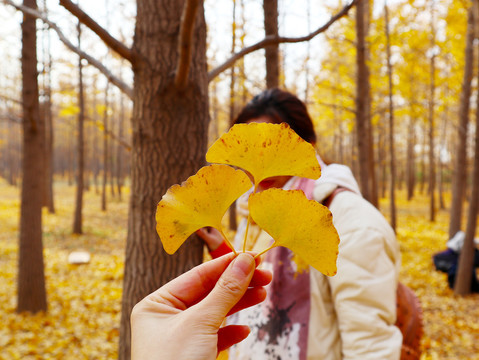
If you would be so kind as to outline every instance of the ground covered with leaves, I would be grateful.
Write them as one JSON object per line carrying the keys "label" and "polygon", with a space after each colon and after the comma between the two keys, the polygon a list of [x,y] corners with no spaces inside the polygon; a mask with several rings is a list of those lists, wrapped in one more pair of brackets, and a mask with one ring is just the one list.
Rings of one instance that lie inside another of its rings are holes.
{"label": "ground covered with leaves", "polygon": [[[113,198],[109,201],[107,213],[100,210],[100,197],[93,188],[85,195],[84,222],[84,235],[77,236],[72,235],[74,188],[63,183],[56,184],[56,214],[44,214],[44,251],[46,279],[49,307],[48,312],[34,315],[16,313],[16,290],[19,207],[19,190],[6,184],[0,179],[0,304],[0,359],[116,359],[118,346],[124,254],[127,224],[127,201]],[[398,237],[403,255],[401,281],[413,288],[420,298],[424,309],[425,335],[423,342],[423,359],[479,359],[479,294],[462,298],[456,297],[448,287],[445,274],[435,271],[431,259],[433,254],[444,249],[447,237],[448,213],[439,211],[436,223],[428,222],[428,200],[418,195],[415,200],[409,203],[399,199]],[[70,265],[67,261],[69,253],[76,250],[88,250],[92,256],[89,265]],[[388,208],[385,201],[381,207]]]}

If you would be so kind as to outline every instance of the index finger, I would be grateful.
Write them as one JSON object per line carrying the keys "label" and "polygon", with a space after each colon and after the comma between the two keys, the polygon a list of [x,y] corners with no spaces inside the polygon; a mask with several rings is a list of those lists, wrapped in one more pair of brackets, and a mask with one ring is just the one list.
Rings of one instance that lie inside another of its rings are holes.
{"label": "index finger", "polygon": [[167,304],[180,310],[184,310],[204,298],[213,288],[221,275],[235,256],[233,253],[231,253],[199,265],[169,282],[156,291],[150,294],[149,298],[155,302]]}

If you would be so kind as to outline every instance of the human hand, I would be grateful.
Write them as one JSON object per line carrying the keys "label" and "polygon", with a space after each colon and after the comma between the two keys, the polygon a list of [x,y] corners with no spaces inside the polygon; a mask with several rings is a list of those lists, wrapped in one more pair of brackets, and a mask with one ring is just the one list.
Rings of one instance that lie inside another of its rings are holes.
{"label": "human hand", "polygon": [[225,317],[240,310],[254,305],[264,300],[266,292],[263,287],[271,281],[271,272],[255,268],[255,260],[251,254],[241,253],[236,257],[231,253],[198,266],[168,283],[146,297],[135,306],[131,315],[132,341],[132,359],[215,359],[218,352],[227,348],[243,340],[249,333],[249,327],[241,325],[233,325],[221,327]]}
{"label": "human hand", "polygon": [[220,232],[216,229],[212,227],[205,227],[196,231],[196,234],[205,242],[208,247],[209,251],[214,251],[221,245],[224,240]]}

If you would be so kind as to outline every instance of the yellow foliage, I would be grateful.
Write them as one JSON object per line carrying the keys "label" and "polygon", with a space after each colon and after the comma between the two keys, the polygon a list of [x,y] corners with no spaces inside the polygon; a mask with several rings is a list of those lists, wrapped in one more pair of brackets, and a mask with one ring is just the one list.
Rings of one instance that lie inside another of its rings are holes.
{"label": "yellow foliage", "polygon": [[269,189],[259,193],[251,194],[249,202],[249,208],[252,219],[274,239],[273,246],[283,246],[288,248],[314,268],[326,275],[331,276],[335,275],[337,270],[336,263],[338,252],[339,236],[332,222],[332,215],[328,209],[316,201],[307,199],[302,190],[284,191],[280,189]]}
{"label": "yellow foliage", "polygon": [[169,254],[173,254],[191,234],[202,227],[211,226],[221,231],[221,221],[229,206],[252,186],[250,179],[244,172],[225,165],[211,165],[202,168],[182,185],[175,185],[170,188],[158,204],[156,216],[157,226],[156,228],[165,250]]}
{"label": "yellow foliage", "polygon": [[277,176],[297,176],[315,179],[320,177],[321,172],[313,146],[298,136],[287,124],[253,123],[249,124],[238,124],[234,126],[211,146],[206,155],[207,162],[233,165],[243,169],[253,176],[255,185],[267,178]]}
{"label": "yellow foliage", "polygon": [[[0,226],[2,230],[0,234],[0,300],[2,304],[0,312],[0,359],[117,359],[125,242],[126,234],[127,201],[111,201],[108,213],[100,213],[100,197],[91,192],[85,193],[85,210],[84,215],[85,235],[79,236],[71,235],[73,212],[74,188],[58,183],[55,189],[57,211],[55,215],[44,213],[44,252],[48,307],[48,313],[28,314],[16,314],[16,287],[18,252],[19,190],[0,182]],[[67,259],[70,252],[78,249],[88,250],[92,255],[90,264],[76,266],[68,264]]]}
{"label": "yellow foliage", "polygon": [[[271,189],[258,194],[252,194],[249,201],[251,216],[248,221],[254,220],[275,239],[274,246],[285,246],[296,252],[298,256],[312,266],[327,275],[335,275],[339,239],[328,209],[314,201],[309,201],[301,190],[291,191],[279,189]],[[226,165],[211,165],[201,169],[181,186],[175,185],[170,188],[159,203],[157,209],[157,230],[165,250],[172,255],[193,232],[203,227],[212,226],[222,232],[221,222],[225,212],[234,201],[251,188],[251,183],[246,173]],[[262,180],[277,176],[294,175],[316,179],[321,175],[320,166],[313,146],[301,138],[286,124],[251,123],[235,125],[211,146],[206,155],[207,161],[226,164],[242,168],[254,179],[255,189]],[[223,235],[229,246],[236,253],[232,245]],[[243,251],[246,249],[246,233]]]}
{"label": "yellow foliage", "polygon": [[[19,189],[9,186],[0,179],[0,269],[0,324],[0,358],[5,360],[22,359],[60,359],[64,360],[117,359],[123,268],[127,218],[127,202],[110,201],[108,213],[100,212],[100,199],[93,191],[85,193],[85,236],[71,236],[71,222],[73,214],[74,188],[58,183],[55,188],[57,215],[44,214],[44,240],[47,290],[49,305],[48,313],[33,315],[15,313],[18,239]],[[399,192],[397,201],[398,209],[398,238],[401,246],[402,264],[400,279],[418,294],[424,310],[425,334],[422,344],[423,350],[422,360],[443,359],[479,360],[478,294],[463,298],[455,297],[447,285],[446,275],[435,271],[431,259],[433,254],[444,249],[447,237],[448,215],[444,210],[439,212],[435,224],[428,221],[429,206],[427,196],[418,196],[411,202],[404,201],[405,193]],[[71,266],[66,261],[69,252],[80,248],[88,250],[92,253],[92,261],[89,265]],[[380,208],[385,212],[389,205],[383,200]]]}

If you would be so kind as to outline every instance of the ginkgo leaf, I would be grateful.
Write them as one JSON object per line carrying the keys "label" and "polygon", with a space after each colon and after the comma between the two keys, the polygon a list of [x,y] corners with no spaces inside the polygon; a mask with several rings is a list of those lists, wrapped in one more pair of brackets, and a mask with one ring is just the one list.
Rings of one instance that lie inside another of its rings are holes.
{"label": "ginkgo leaf", "polygon": [[313,267],[324,274],[330,276],[335,275],[337,270],[336,263],[338,252],[339,236],[332,222],[332,215],[326,207],[313,200],[308,200],[301,190],[268,189],[259,193],[252,194],[249,199],[249,211],[253,220],[275,240],[273,246],[283,246],[288,248]]}
{"label": "ginkgo leaf", "polygon": [[203,167],[194,175],[190,177],[181,185],[173,185],[164,195],[158,205],[156,215],[157,231],[166,253],[173,254],[192,233],[201,228],[207,226],[214,227],[221,231],[221,220],[228,208],[235,200],[252,186],[250,179],[244,172],[225,165],[212,165]]}
{"label": "ginkgo leaf", "polygon": [[209,149],[206,155],[206,160],[211,163],[218,163],[236,166],[245,170],[253,176],[255,185],[259,184],[264,179],[276,176],[297,176],[315,179],[320,177],[321,171],[313,146],[298,135],[285,123],[279,124],[261,123],[235,124],[229,131],[218,139]]}

